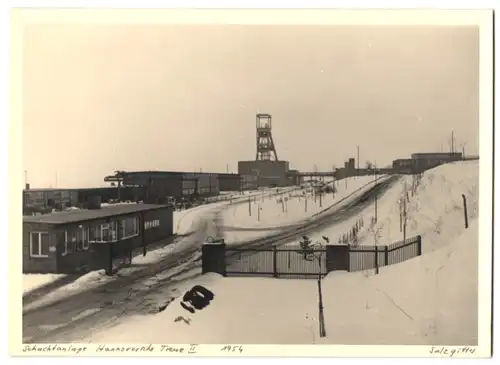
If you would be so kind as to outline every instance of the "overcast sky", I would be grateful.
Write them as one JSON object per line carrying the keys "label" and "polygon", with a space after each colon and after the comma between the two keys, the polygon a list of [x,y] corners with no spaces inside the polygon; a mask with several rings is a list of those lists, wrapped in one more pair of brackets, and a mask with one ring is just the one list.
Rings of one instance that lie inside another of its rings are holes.
{"label": "overcast sky", "polygon": [[256,151],[255,116],[259,112],[272,114],[273,134],[279,158],[290,161],[291,168],[311,171],[316,163],[319,171],[340,165],[349,157],[356,157],[356,145],[360,145],[360,162],[368,160],[384,165],[397,158],[406,158],[413,152],[448,151],[450,133],[453,128],[458,144],[466,142],[466,152],[477,153],[479,128],[478,104],[479,40],[478,29],[461,27],[299,26],[132,26],[59,25],[27,27],[25,32],[23,87],[24,168],[32,187],[71,187],[104,186],[103,178],[117,170],[172,170],[225,172],[227,163],[231,171],[236,172],[238,160],[254,160]]}

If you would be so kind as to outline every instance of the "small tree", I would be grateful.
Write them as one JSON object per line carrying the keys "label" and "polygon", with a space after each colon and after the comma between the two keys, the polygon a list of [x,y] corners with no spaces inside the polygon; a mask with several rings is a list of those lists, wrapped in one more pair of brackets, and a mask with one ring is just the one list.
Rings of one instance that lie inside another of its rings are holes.
{"label": "small tree", "polygon": [[313,250],[310,247],[312,243],[311,239],[307,236],[303,236],[301,241],[299,243],[302,250],[303,258],[308,261],[308,257],[309,253]]}

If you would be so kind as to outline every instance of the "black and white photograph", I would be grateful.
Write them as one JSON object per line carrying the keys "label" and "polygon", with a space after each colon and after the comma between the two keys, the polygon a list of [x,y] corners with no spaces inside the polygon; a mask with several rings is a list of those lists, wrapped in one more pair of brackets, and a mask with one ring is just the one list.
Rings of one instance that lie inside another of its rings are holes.
{"label": "black and white photograph", "polygon": [[34,356],[46,350],[54,354],[137,356],[139,351],[170,355],[202,354],[203,346],[218,349],[211,355],[252,355],[252,345],[282,345],[282,351],[297,355],[301,345],[416,347],[421,356],[491,356],[493,140],[493,11],[480,10],[463,12],[401,10],[397,17],[389,10],[367,11],[243,10],[157,10],[151,21],[135,10],[94,10],[38,10],[18,9],[13,13],[17,70],[15,93],[20,153],[15,194],[22,195],[22,228],[17,241],[9,241],[19,258],[9,271],[23,278],[10,281],[22,298],[20,354]]}

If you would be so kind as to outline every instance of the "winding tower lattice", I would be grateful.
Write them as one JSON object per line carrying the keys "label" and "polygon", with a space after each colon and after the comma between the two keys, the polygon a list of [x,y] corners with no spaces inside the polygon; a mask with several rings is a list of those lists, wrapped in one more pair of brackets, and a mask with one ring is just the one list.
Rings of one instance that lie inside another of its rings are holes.
{"label": "winding tower lattice", "polygon": [[263,114],[259,113],[256,117],[256,161],[278,161],[278,158],[272,135],[272,118],[270,114]]}

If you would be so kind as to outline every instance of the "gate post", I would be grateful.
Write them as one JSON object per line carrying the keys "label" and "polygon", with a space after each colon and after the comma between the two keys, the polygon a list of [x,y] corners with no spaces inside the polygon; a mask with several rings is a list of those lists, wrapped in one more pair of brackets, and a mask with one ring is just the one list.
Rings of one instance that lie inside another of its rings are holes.
{"label": "gate post", "polygon": [[210,272],[217,273],[221,275],[226,276],[226,261],[225,263],[226,243],[212,243],[210,244],[204,244],[202,247],[202,274],[208,273]]}
{"label": "gate post", "polygon": [[277,247],[275,246],[273,246],[272,255],[273,253],[273,277],[275,277],[275,279],[278,275],[277,270]]}
{"label": "gate post", "polygon": [[349,246],[344,244],[345,245],[326,245],[326,271],[327,273],[338,270],[349,271],[350,267],[350,261],[349,263],[350,255]]}
{"label": "gate post", "polygon": [[417,255],[420,256],[422,255],[422,240],[421,235],[418,235],[417,238]]}

